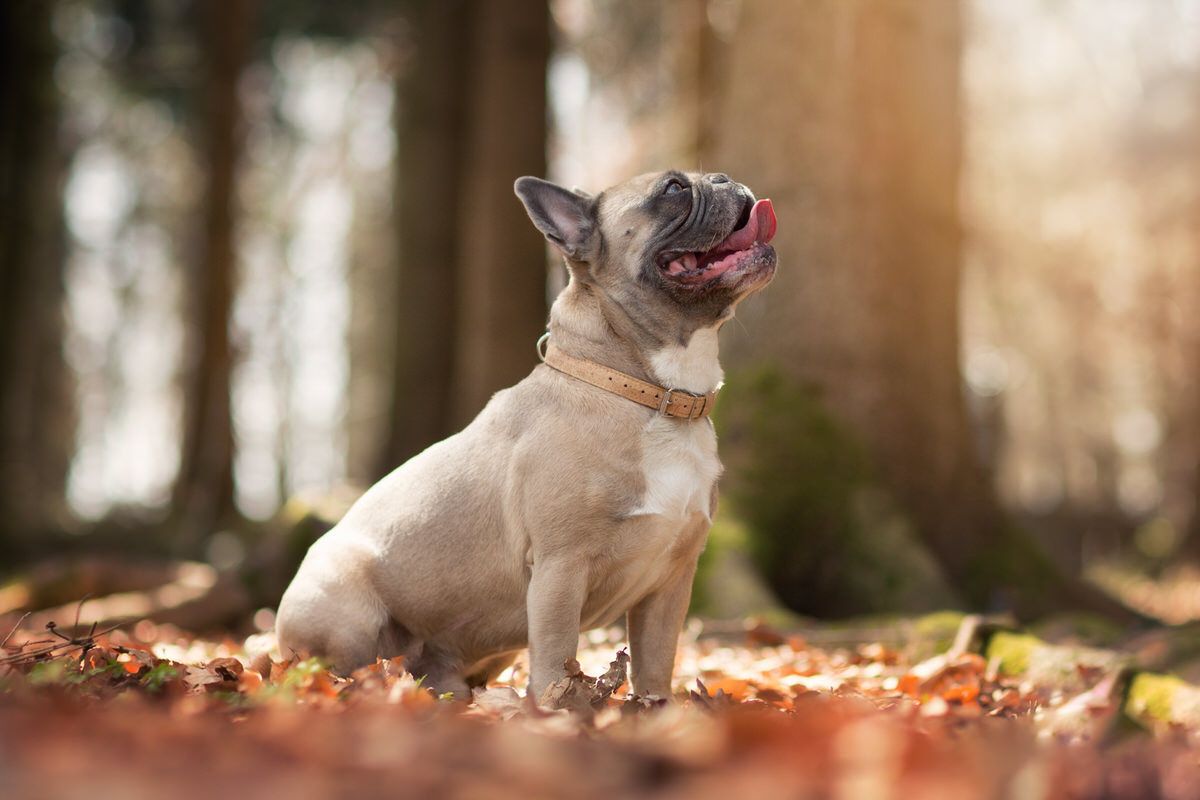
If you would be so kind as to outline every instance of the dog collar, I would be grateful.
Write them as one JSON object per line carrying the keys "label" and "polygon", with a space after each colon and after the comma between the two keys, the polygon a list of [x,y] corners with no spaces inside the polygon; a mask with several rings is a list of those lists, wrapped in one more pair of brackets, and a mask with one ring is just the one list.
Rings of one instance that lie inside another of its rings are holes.
{"label": "dog collar", "polygon": [[711,412],[719,389],[702,396],[682,390],[658,386],[597,363],[570,355],[549,342],[549,332],[540,338],[537,344],[538,356],[548,366],[565,374],[657,411],[662,416],[692,420],[707,417]]}

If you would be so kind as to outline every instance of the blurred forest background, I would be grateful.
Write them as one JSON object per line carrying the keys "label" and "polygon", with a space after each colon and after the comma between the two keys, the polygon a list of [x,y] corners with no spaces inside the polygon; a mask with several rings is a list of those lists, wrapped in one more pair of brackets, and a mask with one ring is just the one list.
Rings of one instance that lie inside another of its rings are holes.
{"label": "blurred forest background", "polygon": [[[144,560],[197,562],[234,581],[244,605],[273,604],[305,546],[361,488],[471,419],[492,393],[530,371],[549,303],[566,277],[512,195],[512,179],[531,173],[595,191],[637,172],[672,167],[725,171],[776,203],[780,273],[722,334],[728,385],[716,412],[728,475],[698,597],[719,611],[732,562],[754,562],[777,597],[799,613],[829,616],[960,606],[1035,614],[1066,607],[1120,612],[1097,585],[1121,589],[1127,603],[1155,579],[1183,587],[1172,622],[1200,615],[1200,337],[1200,0],[488,0],[203,0],[9,0],[0,14],[0,578],[98,553],[119,557],[119,577]],[[11,583],[0,612],[52,600]],[[70,590],[106,592],[122,582],[73,575]]]}

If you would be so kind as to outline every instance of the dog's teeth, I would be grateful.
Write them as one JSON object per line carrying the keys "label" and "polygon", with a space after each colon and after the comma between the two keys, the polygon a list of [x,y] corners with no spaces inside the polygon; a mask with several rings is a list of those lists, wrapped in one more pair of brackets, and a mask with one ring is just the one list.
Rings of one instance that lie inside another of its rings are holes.
{"label": "dog's teeth", "polygon": [[677,275],[697,270],[698,260],[696,253],[685,253],[665,264],[665,269],[668,274]]}

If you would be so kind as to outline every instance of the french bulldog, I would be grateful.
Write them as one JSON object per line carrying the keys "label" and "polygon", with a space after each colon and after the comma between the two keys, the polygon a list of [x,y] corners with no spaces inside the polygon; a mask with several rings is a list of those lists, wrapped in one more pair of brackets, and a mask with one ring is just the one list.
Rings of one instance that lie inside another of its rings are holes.
{"label": "french bulldog", "polygon": [[531,177],[518,178],[514,188],[535,227],[563,254],[570,280],[549,311],[548,340],[538,344],[544,361],[514,387],[499,391],[467,428],[417,454],[367,491],[336,526],[313,544],[279,603],[276,634],[284,657],[319,655],[343,674],[383,657],[405,656],[404,667],[438,692],[464,698],[500,673],[524,646],[529,648],[529,696],[535,699],[564,674],[564,663],[575,656],[580,633],[625,617],[635,693],[669,698],[677,643],[687,610],[696,566],[716,509],[719,463],[715,433],[707,415],[724,375],[718,361],[718,332],[741,300],[770,283],[776,267],[773,206],[724,174],[671,171],[636,176],[595,196]]}

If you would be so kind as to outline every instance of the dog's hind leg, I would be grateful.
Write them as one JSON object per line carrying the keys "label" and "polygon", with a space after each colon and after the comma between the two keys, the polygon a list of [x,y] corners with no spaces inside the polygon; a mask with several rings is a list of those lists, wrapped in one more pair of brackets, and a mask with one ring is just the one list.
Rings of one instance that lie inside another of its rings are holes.
{"label": "dog's hind leg", "polygon": [[333,604],[325,603],[319,608],[285,595],[277,615],[276,629],[281,656],[285,659],[318,657],[327,661],[332,669],[339,674],[346,675],[358,668],[373,663],[378,653],[382,620],[344,614]]}
{"label": "dog's hind leg", "polygon": [[354,569],[340,569],[336,563],[314,559],[312,551],[281,599],[276,622],[276,630],[281,656],[285,659],[315,656],[327,660],[335,671],[343,675],[374,662],[383,645],[390,649],[404,646],[397,633],[390,629],[391,618],[367,581],[361,579]]}

